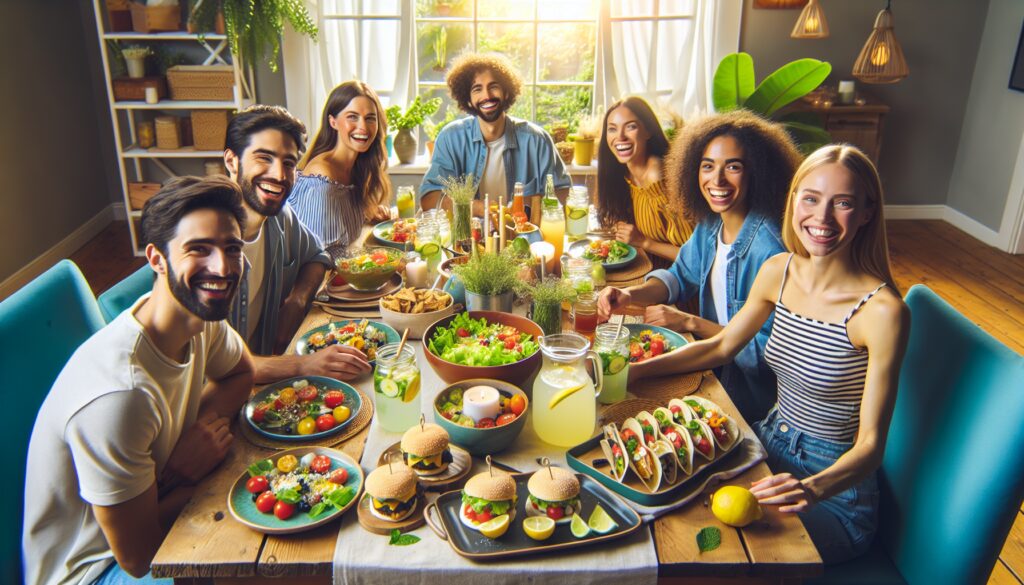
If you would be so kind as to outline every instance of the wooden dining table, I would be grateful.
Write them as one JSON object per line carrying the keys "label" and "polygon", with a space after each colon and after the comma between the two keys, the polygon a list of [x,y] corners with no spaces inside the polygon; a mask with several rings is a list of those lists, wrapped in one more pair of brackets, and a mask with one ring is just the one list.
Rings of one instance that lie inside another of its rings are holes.
{"label": "wooden dining table", "polygon": [[[234,443],[222,464],[198,485],[193,497],[180,514],[151,564],[154,577],[172,578],[181,583],[329,583],[339,528],[335,522],[304,533],[276,536],[262,534],[233,519],[228,509],[227,495],[234,483],[252,461],[268,457],[272,451],[248,442],[236,428]],[[780,513],[774,506],[764,506],[764,518],[742,529],[728,527],[715,518],[703,497],[661,517],[644,527],[652,532],[657,554],[659,583],[713,583],[737,581],[759,583],[791,583],[822,573],[822,561],[797,515]],[[713,400],[738,421],[744,434],[751,432],[715,376],[706,371],[695,393]],[[700,552],[695,535],[708,525],[721,528],[721,546],[709,552]],[[335,448],[360,461],[370,425]],[[724,483],[743,486],[770,473],[768,466],[762,462]],[[301,334],[331,318],[315,306],[297,331]],[[372,380],[367,376],[353,383],[368,395],[372,395]],[[427,398],[441,388],[424,388]],[[372,462],[362,462],[364,469],[376,467]],[[525,565],[531,561],[525,557],[521,562]]]}

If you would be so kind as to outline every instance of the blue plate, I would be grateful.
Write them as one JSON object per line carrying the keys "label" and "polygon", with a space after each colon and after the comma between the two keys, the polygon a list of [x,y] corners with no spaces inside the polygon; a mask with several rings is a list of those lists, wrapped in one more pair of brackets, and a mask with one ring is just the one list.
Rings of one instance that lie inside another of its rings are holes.
{"label": "blue plate", "polygon": [[288,534],[310,530],[334,520],[358,502],[364,479],[362,470],[357,462],[341,451],[324,447],[300,447],[279,452],[270,457],[275,464],[280,457],[290,454],[300,458],[309,453],[328,456],[332,461],[332,469],[345,468],[348,472],[349,478],[344,485],[352,488],[354,497],[343,509],[331,509],[315,519],[310,518],[307,513],[296,510],[295,514],[286,520],[280,520],[272,513],[262,513],[257,509],[250,493],[246,488],[246,484],[250,477],[247,471],[240,476],[233,485],[228,495],[228,506],[233,516],[240,522],[260,532],[267,534]]}
{"label": "blue plate", "polygon": [[630,331],[630,337],[640,334],[642,331],[649,330],[655,333],[659,333],[663,335],[667,343],[672,348],[664,353],[669,353],[679,348],[688,343],[686,339],[680,334],[674,331],[662,327],[646,324],[628,324],[624,326]]}
{"label": "blue plate", "polygon": [[[600,241],[608,238],[602,238],[599,236],[588,236],[585,238],[574,242],[569,246],[568,253],[571,257],[581,257],[589,245],[591,241]],[[636,249],[628,244],[624,244],[630,249],[625,258],[612,262],[606,261],[602,263],[605,269],[618,269],[626,266],[636,259],[637,255]]]}
{"label": "blue plate", "polygon": [[391,229],[396,220],[388,220],[377,224],[372,229],[372,234],[375,240],[386,246],[403,250],[407,248],[412,250],[412,243],[400,243],[389,239],[384,236],[384,232]]}
{"label": "blue plate", "polygon": [[[361,398],[358,392],[348,384],[332,378],[317,376],[300,376],[280,381],[265,387],[248,401],[244,408],[244,417],[248,424],[259,434],[271,439],[283,441],[311,441],[333,435],[339,432],[355,419],[361,407]],[[298,380],[306,380],[312,385],[317,386],[321,396],[328,390],[341,390],[345,396],[344,405],[349,407],[351,412],[347,420],[326,431],[317,432],[307,435],[277,433],[272,431],[261,428],[258,424],[252,421],[252,414],[256,406],[268,400],[271,395],[291,385]]]}
{"label": "blue plate", "polygon": [[[308,343],[309,337],[316,333],[322,333],[327,334],[330,330],[331,323],[312,329],[304,333],[296,343],[296,353],[300,355],[305,355],[313,352],[309,350]],[[384,332],[386,339],[382,345],[400,342],[401,336],[395,329],[384,323],[376,321],[368,321],[368,325],[372,325],[376,329]],[[358,323],[362,321],[350,320],[341,320],[332,322],[337,330],[351,323]],[[375,360],[369,360],[371,367],[375,365]]]}

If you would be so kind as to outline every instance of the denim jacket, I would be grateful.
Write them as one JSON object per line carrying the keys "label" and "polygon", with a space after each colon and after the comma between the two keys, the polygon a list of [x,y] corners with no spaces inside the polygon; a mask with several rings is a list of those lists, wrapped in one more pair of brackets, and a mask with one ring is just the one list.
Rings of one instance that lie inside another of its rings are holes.
{"label": "denim jacket", "polygon": [[[657,278],[665,284],[669,291],[668,305],[687,300],[697,294],[699,301],[699,316],[711,321],[718,322],[709,275],[715,258],[722,222],[719,216],[713,215],[698,224],[669,269],[656,270],[647,275],[646,279]],[[766,260],[785,250],[777,221],[751,211],[746,218],[727,258],[726,280],[728,319],[732,319],[746,301],[758,271]],[[764,351],[772,326],[773,318],[769,318],[756,335],[738,354],[733,363],[722,366],[720,374],[721,382],[745,419],[752,422],[763,418],[776,401],[777,383],[774,374],[764,360]]]}
{"label": "denim jacket", "polygon": [[[557,155],[552,138],[541,128],[533,123],[508,116],[506,120],[504,162],[508,194],[512,195],[515,182],[523,182],[525,195],[543,193],[546,174],[552,174],[556,190],[572,185],[561,158]],[[428,192],[443,190],[442,179],[473,174],[474,185],[478,188],[486,163],[488,148],[479,126],[478,118],[471,116],[453,122],[446,126],[437,137],[430,165],[419,188],[419,198]]]}

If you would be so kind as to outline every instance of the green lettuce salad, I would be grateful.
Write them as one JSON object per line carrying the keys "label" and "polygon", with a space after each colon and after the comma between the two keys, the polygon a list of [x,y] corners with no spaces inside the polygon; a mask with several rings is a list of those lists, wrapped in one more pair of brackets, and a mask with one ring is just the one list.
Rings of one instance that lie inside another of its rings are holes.
{"label": "green lettuce salad", "polygon": [[531,334],[522,332],[514,327],[498,324],[488,324],[485,318],[475,319],[469,317],[468,313],[457,314],[447,327],[438,327],[428,344],[430,351],[445,361],[468,366],[496,366],[514,363],[532,355],[540,348]]}

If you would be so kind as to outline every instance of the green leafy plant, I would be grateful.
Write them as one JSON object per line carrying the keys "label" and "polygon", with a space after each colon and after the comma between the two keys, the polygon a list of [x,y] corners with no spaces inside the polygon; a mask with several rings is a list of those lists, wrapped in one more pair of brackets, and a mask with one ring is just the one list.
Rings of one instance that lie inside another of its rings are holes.
{"label": "green leafy plant", "polygon": [[519,261],[509,247],[499,253],[474,253],[466,263],[453,265],[452,270],[462,281],[466,290],[475,294],[487,296],[494,296],[503,294],[507,292],[520,290],[522,284],[517,277],[519,266]]}
{"label": "green leafy plant", "polygon": [[525,284],[522,289],[522,293],[533,300],[533,302],[541,304],[552,303],[560,303],[564,301],[570,301],[576,298],[576,291],[570,281],[562,278],[550,276],[534,284]]}
{"label": "green leafy plant", "polygon": [[153,54],[152,50],[148,47],[139,45],[132,45],[121,49],[122,56],[126,59],[133,59],[144,58]]}
{"label": "green leafy plant", "polygon": [[451,199],[454,205],[465,205],[473,202],[477,190],[474,181],[473,174],[471,173],[461,177],[449,177],[441,179],[444,193]]}
{"label": "green leafy plant", "polygon": [[192,8],[189,19],[197,30],[213,30],[218,12],[223,14],[225,29],[232,53],[237,58],[243,55],[246,59],[255,60],[265,58],[268,47],[270,53],[267,62],[271,70],[276,72],[282,32],[285,20],[298,32],[308,36],[315,41],[319,32],[301,0],[198,0]]}
{"label": "green leafy plant", "polygon": [[440,27],[433,41],[434,57],[434,69],[443,71],[445,69],[447,62],[447,29],[444,27]]}
{"label": "green leafy plant", "polygon": [[435,114],[440,107],[441,103],[441,98],[435,98],[425,101],[422,100],[420,96],[416,96],[404,113],[399,105],[391,105],[386,111],[387,122],[389,129],[400,130],[410,130],[414,129],[425,121],[429,116]]}
{"label": "green leafy plant", "polygon": [[436,141],[437,137],[442,129],[457,118],[457,112],[454,107],[449,107],[447,110],[445,115],[440,122],[434,122],[428,118],[424,122],[426,132],[430,140]]}
{"label": "green leafy plant", "polygon": [[[815,90],[830,75],[831,67],[829,63],[809,58],[801,59],[785,64],[755,85],[755,71],[752,57],[745,52],[729,54],[719,63],[714,76],[712,93],[713,105],[716,111],[724,112],[739,108],[744,108],[767,117],[773,117],[783,107]],[[806,154],[831,141],[831,136],[823,128],[819,117],[805,113],[789,113],[775,118],[784,125]]]}

